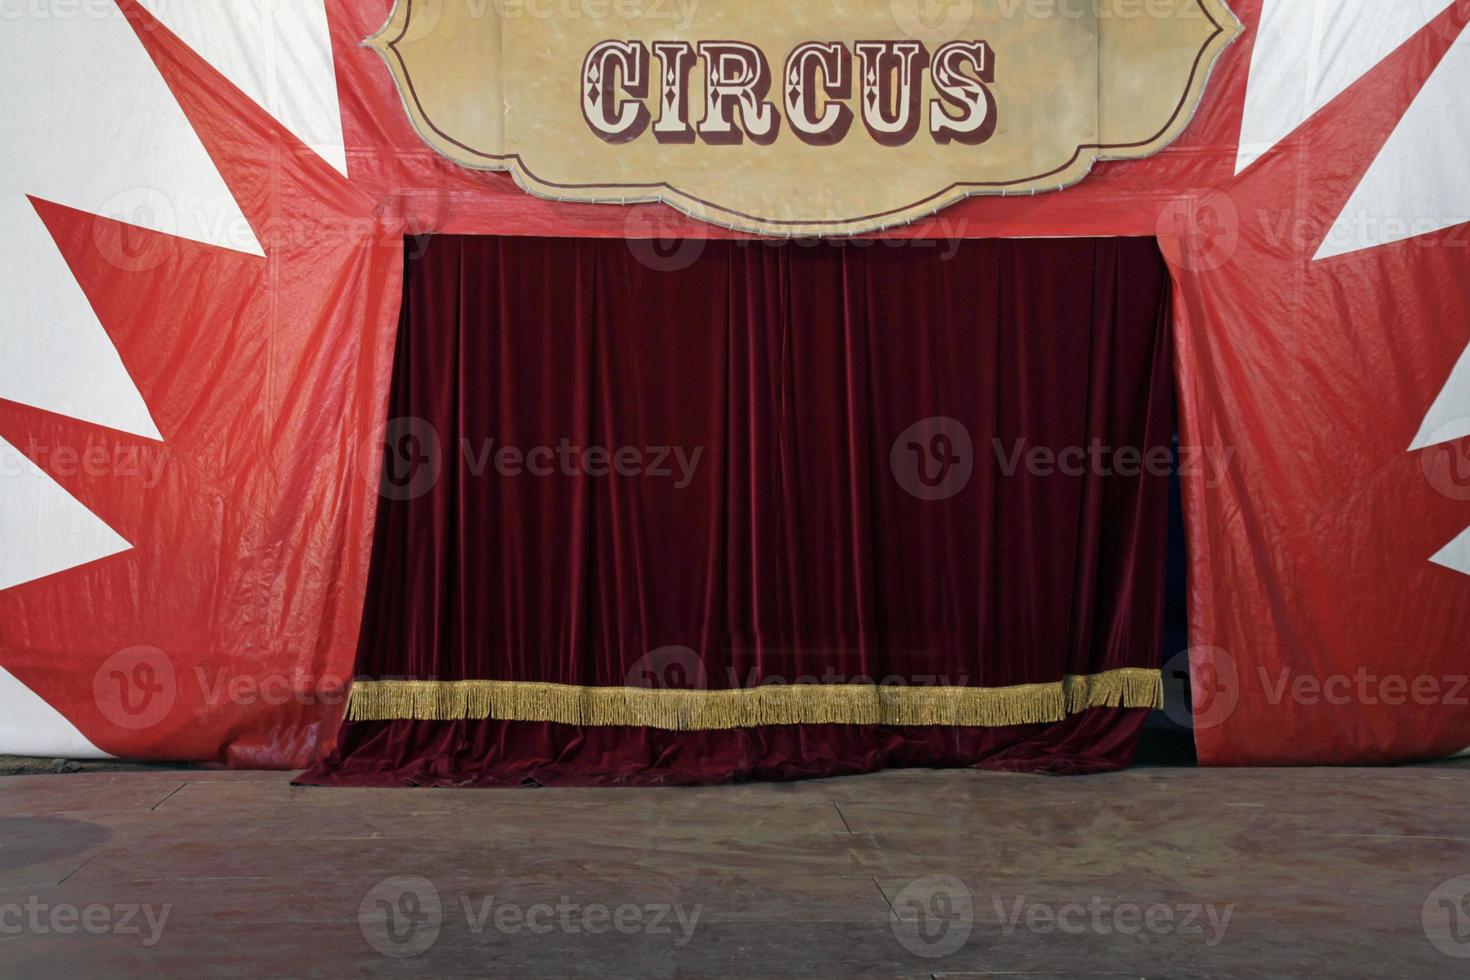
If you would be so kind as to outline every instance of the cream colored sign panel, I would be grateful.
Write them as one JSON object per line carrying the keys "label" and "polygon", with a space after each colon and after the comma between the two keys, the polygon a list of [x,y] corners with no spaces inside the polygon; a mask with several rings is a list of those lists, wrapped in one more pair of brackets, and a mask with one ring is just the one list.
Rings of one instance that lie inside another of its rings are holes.
{"label": "cream colored sign panel", "polygon": [[705,221],[763,234],[811,236],[868,232],[913,220],[969,195],[1057,191],[1082,179],[1097,159],[1140,159],[1166,146],[1189,124],[1216,58],[1241,29],[1223,0],[706,0],[399,0],[384,29],[369,41],[389,64],[415,126],[430,146],[466,167],[511,171],[527,191],[553,199],[606,202],[661,200]]}

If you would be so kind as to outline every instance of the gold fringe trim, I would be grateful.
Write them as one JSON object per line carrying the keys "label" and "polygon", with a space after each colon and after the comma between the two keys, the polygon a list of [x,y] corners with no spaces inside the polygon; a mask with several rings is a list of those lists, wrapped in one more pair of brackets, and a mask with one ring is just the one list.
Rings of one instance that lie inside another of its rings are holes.
{"label": "gold fringe trim", "polygon": [[549,722],[587,726],[630,726],[685,731],[796,724],[826,724],[988,727],[1055,722],[1094,707],[1163,708],[1162,674],[1158,669],[1124,668],[1097,674],[1068,676],[1058,682],[992,688],[838,684],[776,684],[729,690],[683,690],[576,686],[546,683],[485,680],[440,681],[364,680],[353,683],[346,716],[353,721],[490,719]]}

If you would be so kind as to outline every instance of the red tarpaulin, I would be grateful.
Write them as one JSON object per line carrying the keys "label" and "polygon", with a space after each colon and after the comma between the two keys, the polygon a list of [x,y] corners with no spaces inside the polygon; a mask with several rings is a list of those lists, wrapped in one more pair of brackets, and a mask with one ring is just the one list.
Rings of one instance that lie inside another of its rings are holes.
{"label": "red tarpaulin", "polygon": [[[303,766],[335,730],[361,618],[406,234],[427,232],[588,237],[729,237],[660,206],[561,205],[524,195],[506,175],[465,171],[436,156],[413,132],[379,56],[358,43],[383,25],[390,3],[329,0],[321,11],[250,22],[240,10],[120,0],[121,18],[29,18],[6,23],[0,104],[18,163],[0,175],[6,309],[0,326],[0,752],[216,760],[236,765]],[[1247,32],[1223,54],[1194,123],[1172,147],[1145,162],[1103,163],[1078,187],[1029,198],[973,198],[887,236],[944,241],[972,237],[1158,236],[1173,275],[1181,440],[1203,463],[1182,474],[1190,554],[1190,623],[1200,756],[1204,764],[1381,762],[1442,756],[1470,747],[1463,638],[1470,623],[1470,484],[1462,467],[1470,428],[1470,242],[1464,161],[1470,152],[1470,43],[1463,4],[1234,2]]]}

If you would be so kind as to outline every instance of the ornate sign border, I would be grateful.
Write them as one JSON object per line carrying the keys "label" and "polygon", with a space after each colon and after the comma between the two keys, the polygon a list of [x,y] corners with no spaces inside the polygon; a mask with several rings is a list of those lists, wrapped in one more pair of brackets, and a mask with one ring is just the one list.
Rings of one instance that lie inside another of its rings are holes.
{"label": "ornate sign border", "polygon": [[398,47],[412,27],[416,0],[397,0],[383,29],[362,43],[378,51],[391,71],[412,124],[423,140],[444,157],[465,168],[509,172],[522,190],[546,200],[622,204],[662,202],[697,219],[734,230],[779,237],[798,237],[866,234],[915,221],[971,196],[1002,196],[1064,190],[1086,178],[1097,161],[1143,159],[1169,146],[1192,122],[1218,58],[1244,28],[1224,0],[1194,0],[1204,18],[1214,27],[1196,54],[1187,85],[1167,123],[1149,139],[1127,144],[1079,144],[1070,160],[1047,172],[1006,181],[958,181],[909,204],[879,212],[843,219],[778,219],[747,213],[694,195],[666,181],[623,183],[558,183],[539,176],[519,153],[493,153],[459,141],[437,125],[422,104],[408,64]]}

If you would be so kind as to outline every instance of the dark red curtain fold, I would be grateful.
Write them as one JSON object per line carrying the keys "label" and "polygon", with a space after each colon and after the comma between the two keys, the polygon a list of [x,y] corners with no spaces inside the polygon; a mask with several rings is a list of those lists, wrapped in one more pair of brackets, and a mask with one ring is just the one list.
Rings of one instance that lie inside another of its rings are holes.
{"label": "dark red curtain fold", "polygon": [[861,774],[888,768],[917,767],[941,768],[974,767],[991,770],[1076,775],[1121,769],[1131,760],[1147,710],[1096,708],[1054,724],[982,728],[839,725],[761,726],[746,729],[686,732],[616,726],[598,727],[495,720],[348,722],[332,757],[296,781],[303,784],[333,786],[644,786],[709,784],[754,780],[787,780]]}
{"label": "dark red curtain fold", "polygon": [[[590,686],[638,685],[651,669],[663,683],[719,689],[802,679],[1000,687],[1159,664],[1167,500],[1166,465],[1173,424],[1167,273],[1151,239],[837,243],[689,242],[662,251],[647,242],[441,236],[417,242],[408,268],[388,434],[387,462],[357,672],[371,678],[528,680]],[[1116,767],[1129,758],[1143,712],[1099,708],[1057,724],[965,729],[815,725],[689,733],[492,720],[349,722],[334,756],[310,780],[341,783],[661,782],[818,775],[896,765],[971,765],[1081,772]]]}

